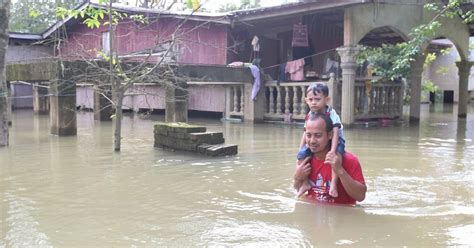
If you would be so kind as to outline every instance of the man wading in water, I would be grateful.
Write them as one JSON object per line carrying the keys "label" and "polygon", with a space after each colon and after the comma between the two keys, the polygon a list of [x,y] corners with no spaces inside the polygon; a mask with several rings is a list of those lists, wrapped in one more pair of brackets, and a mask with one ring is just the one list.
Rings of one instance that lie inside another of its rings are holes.
{"label": "man wading in water", "polygon": [[[294,177],[294,188],[298,191],[302,184],[309,178],[312,188],[307,191],[306,198],[326,202],[342,204],[354,204],[364,200],[367,189],[360,164],[357,157],[351,153],[346,151],[341,162],[336,155],[330,156],[326,156],[330,150],[333,125],[331,119],[327,116],[323,114],[315,114],[310,117],[307,123],[305,134],[305,140],[306,144],[310,149],[313,155],[297,162]],[[335,199],[329,195],[329,188],[332,177],[332,168],[339,177],[337,184],[338,190],[338,195]]]}

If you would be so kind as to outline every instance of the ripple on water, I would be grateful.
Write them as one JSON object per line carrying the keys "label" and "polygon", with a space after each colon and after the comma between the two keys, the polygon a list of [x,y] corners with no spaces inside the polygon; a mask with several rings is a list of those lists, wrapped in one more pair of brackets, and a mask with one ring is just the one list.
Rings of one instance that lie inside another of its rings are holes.
{"label": "ripple on water", "polygon": [[231,197],[216,198],[213,204],[222,206],[229,211],[248,212],[256,214],[273,213],[289,213],[294,211],[294,207],[295,199],[283,196],[280,192],[272,192],[260,193],[258,194],[240,191],[236,192],[243,197],[236,198],[238,197],[229,198]]}
{"label": "ripple on water", "polygon": [[278,224],[270,224],[265,222],[255,221],[241,221],[234,219],[225,219],[223,220],[219,220],[205,232],[201,236],[202,245],[214,247],[216,246],[257,247],[291,247],[298,246],[300,247],[311,246],[311,243],[305,238],[305,234],[301,230]]}
{"label": "ripple on water", "polygon": [[8,230],[5,237],[5,242],[8,247],[52,247],[46,234],[40,231],[38,227],[39,225],[38,221],[33,217],[32,213],[36,208],[33,206],[37,203],[31,199],[26,197],[22,197],[12,192],[6,192],[4,201],[8,204],[8,208],[6,222]]}
{"label": "ripple on water", "polygon": [[463,225],[455,227],[449,228],[447,233],[451,236],[451,238],[448,242],[449,245],[458,246],[472,246],[474,243],[474,224],[470,224],[468,225]]}
{"label": "ripple on water", "polygon": [[462,172],[441,176],[437,178],[433,177],[400,176],[390,175],[383,175],[375,179],[369,180],[367,184],[372,185],[374,190],[368,192],[364,205],[367,212],[380,215],[389,215],[415,217],[462,215],[470,215],[474,214],[474,207],[470,202],[470,194],[472,186],[465,185],[467,177]]}

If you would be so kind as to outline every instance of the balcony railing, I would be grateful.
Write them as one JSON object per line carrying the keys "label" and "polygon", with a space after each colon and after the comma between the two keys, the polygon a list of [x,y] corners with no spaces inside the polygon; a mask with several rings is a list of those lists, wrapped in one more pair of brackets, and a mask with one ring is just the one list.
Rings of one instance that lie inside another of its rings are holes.
{"label": "balcony railing", "polygon": [[[365,81],[357,81],[355,84],[355,96],[354,100],[355,112],[355,120],[382,118],[395,118],[402,115],[403,97],[403,89],[402,84],[392,83],[376,83],[366,86]],[[264,119],[269,120],[278,120],[282,121],[290,118],[296,120],[303,120],[309,109],[304,100],[307,87],[313,82],[284,83],[278,84],[274,82],[265,82],[265,108]],[[341,87],[342,81],[336,81],[332,89],[339,93],[335,95],[333,106],[340,115],[341,109],[341,100],[342,96]]]}

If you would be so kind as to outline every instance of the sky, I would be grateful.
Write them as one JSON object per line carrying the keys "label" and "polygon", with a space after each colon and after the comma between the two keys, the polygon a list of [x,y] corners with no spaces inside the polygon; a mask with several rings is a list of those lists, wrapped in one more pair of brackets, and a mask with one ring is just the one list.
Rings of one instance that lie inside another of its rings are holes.
{"label": "sky", "polygon": [[[200,0],[200,4],[205,8],[212,11],[218,10],[220,6],[221,6],[227,3],[238,3],[241,1],[237,0]],[[263,7],[272,6],[278,5],[284,3],[298,2],[298,0],[261,0],[261,4]],[[134,5],[137,0],[124,0],[129,2],[129,4]],[[92,1],[96,1],[98,0],[94,0]]]}
{"label": "sky", "polygon": [[[202,4],[208,9],[217,9],[221,6],[227,3],[238,2],[240,1],[236,0],[201,0],[201,4]],[[294,2],[298,2],[298,0],[261,0],[262,7],[263,6],[265,7],[269,6],[273,6],[281,4],[286,2],[289,3]]]}

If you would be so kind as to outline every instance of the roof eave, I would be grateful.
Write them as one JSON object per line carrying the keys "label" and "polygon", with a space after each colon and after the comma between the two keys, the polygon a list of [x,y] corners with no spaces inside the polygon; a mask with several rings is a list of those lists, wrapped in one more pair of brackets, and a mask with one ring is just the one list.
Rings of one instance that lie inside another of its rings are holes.
{"label": "roof eave", "polygon": [[310,2],[299,5],[296,5],[285,10],[277,9],[271,9],[268,11],[263,11],[263,13],[252,13],[242,14],[238,14],[247,11],[239,11],[233,12],[233,17],[238,19],[239,21],[246,22],[254,21],[273,18],[280,16],[289,16],[297,14],[306,13],[312,12],[320,10],[325,10],[337,8],[341,8],[353,5],[362,4],[373,2],[373,0],[333,0],[331,1]]}

